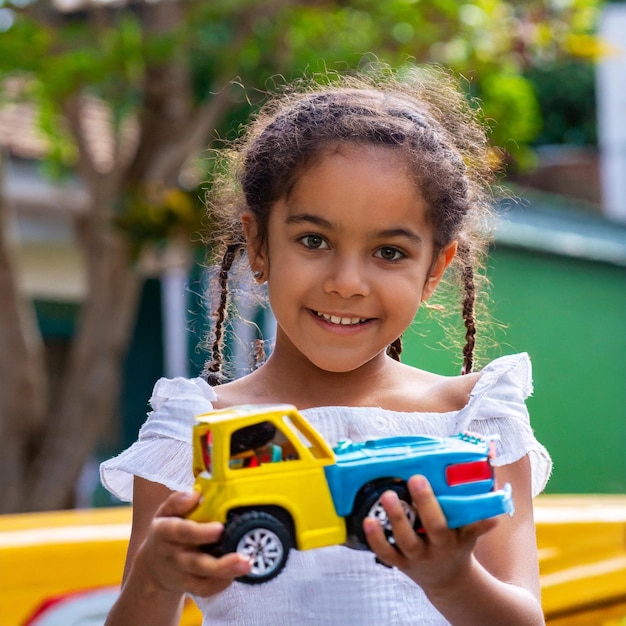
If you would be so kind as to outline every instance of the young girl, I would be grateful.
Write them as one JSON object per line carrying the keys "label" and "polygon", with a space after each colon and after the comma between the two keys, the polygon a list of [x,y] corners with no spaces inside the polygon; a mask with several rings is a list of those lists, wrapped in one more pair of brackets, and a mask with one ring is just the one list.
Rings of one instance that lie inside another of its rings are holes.
{"label": "young girl", "polygon": [[[185,592],[193,595],[204,616],[204,624],[277,626],[284,625],[542,624],[532,498],[546,484],[551,460],[532,434],[524,399],[531,393],[531,369],[525,353],[501,358],[473,373],[477,268],[484,248],[478,233],[489,209],[490,161],[484,131],[466,100],[446,77],[417,71],[331,81],[327,86],[284,93],[263,108],[240,143],[225,155],[230,167],[211,208],[227,228],[218,279],[221,296],[216,312],[212,353],[204,378],[158,380],[151,399],[152,409],[135,445],[102,466],[103,483],[120,498],[133,501],[133,526],[121,595],[109,616],[107,625],[177,625]],[[426,479],[414,475],[407,486],[427,534],[414,533],[394,492],[387,492],[381,500],[392,524],[395,546],[389,543],[377,521],[365,519],[364,530],[373,554],[340,546],[292,553],[283,573],[266,584],[251,586],[233,580],[249,571],[251,563],[235,553],[217,558],[199,550],[199,545],[217,542],[223,529],[219,523],[199,524],[184,518],[199,502],[192,490],[191,435],[194,415],[235,404],[280,402],[296,405],[333,446],[343,437],[356,441],[384,436],[420,434],[446,436],[463,430],[500,435],[496,472],[498,483],[512,483],[516,513],[450,530]],[[400,363],[401,337],[448,269],[463,285],[462,311],[466,329],[463,376],[445,377]],[[275,342],[269,358],[244,377],[227,382],[222,371],[222,336],[228,310],[229,273],[243,257],[258,284],[266,284],[277,326]]]}

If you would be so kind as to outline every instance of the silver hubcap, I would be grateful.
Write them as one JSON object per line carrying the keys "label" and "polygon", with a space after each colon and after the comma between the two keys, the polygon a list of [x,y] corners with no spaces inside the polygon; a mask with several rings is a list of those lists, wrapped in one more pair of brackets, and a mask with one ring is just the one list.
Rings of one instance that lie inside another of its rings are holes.
{"label": "silver hubcap", "polygon": [[[381,503],[380,499],[378,499],[371,508],[367,516],[377,520],[385,531],[391,531],[391,524],[384,508]],[[404,511],[404,512],[412,527],[414,526],[416,519],[416,513],[414,507],[404,500],[400,499],[400,503]]]}
{"label": "silver hubcap", "polygon": [[250,531],[242,537],[237,546],[237,553],[245,556],[250,559],[252,566],[250,573],[253,576],[263,576],[269,574],[278,566],[282,559],[284,553],[283,544],[275,533],[265,528],[259,528]]}

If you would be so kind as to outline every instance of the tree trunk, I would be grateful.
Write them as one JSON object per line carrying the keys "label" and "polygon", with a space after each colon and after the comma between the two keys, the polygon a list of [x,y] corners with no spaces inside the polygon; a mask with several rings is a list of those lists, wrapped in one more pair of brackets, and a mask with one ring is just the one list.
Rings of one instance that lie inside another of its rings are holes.
{"label": "tree trunk", "polygon": [[[210,129],[218,125],[233,101],[233,92],[227,88],[221,89],[202,107],[192,97],[190,73],[184,62],[174,57],[145,68],[144,97],[137,150],[130,162],[116,162],[112,171],[102,175],[92,162],[86,133],[81,126],[84,115],[81,92],[77,91],[62,103],[65,117],[79,152],[78,171],[90,194],[90,210],[81,218],[79,236],[87,271],[87,292],[63,372],[54,378],[61,381],[51,394],[46,393],[45,358],[34,315],[25,313],[14,282],[15,271],[12,266],[7,242],[1,238],[6,231],[0,223],[0,375],[0,512],[60,509],[73,506],[76,481],[83,467],[106,431],[116,423],[123,362],[136,317],[141,278],[133,269],[126,239],[116,230],[112,220],[114,209],[123,209],[124,193],[156,183],[164,187],[176,187],[180,169],[186,158],[204,148]],[[144,27],[148,35],[163,33],[175,28],[183,17],[185,3],[165,2],[149,6]]]}
{"label": "tree trunk", "polygon": [[0,177],[0,383],[0,513],[19,510],[24,492],[24,479],[30,458],[30,449],[43,422],[48,398],[43,345],[33,307],[19,291],[13,245],[9,238],[9,207],[2,189],[2,182]]}
{"label": "tree trunk", "polygon": [[[45,510],[72,506],[76,481],[86,460],[90,456],[104,433],[116,423],[122,366],[136,316],[140,283],[140,277],[132,269],[127,244],[123,237],[112,229],[111,225],[101,220],[100,216],[109,212],[95,206],[86,220],[82,238],[88,277],[88,294],[81,310],[79,321],[55,406],[51,409],[42,446],[28,476],[28,495],[23,504],[27,510]],[[108,189],[99,196],[106,198],[114,198],[114,190]],[[107,205],[107,200],[95,200]]]}

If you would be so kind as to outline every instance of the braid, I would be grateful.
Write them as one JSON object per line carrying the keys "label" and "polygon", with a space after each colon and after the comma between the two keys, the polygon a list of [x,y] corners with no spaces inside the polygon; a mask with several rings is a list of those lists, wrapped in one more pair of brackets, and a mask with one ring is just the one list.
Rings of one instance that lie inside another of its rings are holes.
{"label": "braid", "polygon": [[466,374],[473,371],[475,342],[476,336],[475,303],[476,296],[475,289],[474,273],[472,265],[469,259],[469,248],[466,243],[459,246],[459,254],[462,265],[461,270],[461,276],[464,293],[462,304],[462,315],[466,329],[465,340],[465,344],[463,350],[463,364],[461,373]]}
{"label": "braid", "polygon": [[216,386],[225,382],[225,377],[222,371],[223,367],[223,346],[224,326],[228,316],[229,291],[228,290],[228,275],[237,255],[242,249],[242,245],[239,241],[228,245],[222,259],[218,278],[218,282],[220,290],[220,301],[214,316],[214,323],[213,342],[211,348],[211,361],[206,364],[203,373],[207,381],[212,386]]}
{"label": "braid", "polygon": [[387,349],[387,354],[396,361],[400,361],[400,357],[402,350],[402,344],[401,337],[399,337],[389,345]]}

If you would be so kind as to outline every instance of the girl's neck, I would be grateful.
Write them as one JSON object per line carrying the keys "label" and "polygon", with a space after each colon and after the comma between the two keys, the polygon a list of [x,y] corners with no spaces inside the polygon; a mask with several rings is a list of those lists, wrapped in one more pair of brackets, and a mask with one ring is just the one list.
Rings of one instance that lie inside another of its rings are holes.
{"label": "girl's neck", "polygon": [[399,411],[416,411],[441,412],[457,410],[465,405],[475,380],[474,376],[448,378],[409,366],[394,360],[383,352],[378,353],[365,363],[349,371],[341,372],[328,371],[317,366],[286,340],[281,340],[277,339],[277,343],[268,360],[259,368],[250,374],[217,388],[218,399],[214,408],[221,408],[241,404],[288,403],[302,409],[325,406],[376,407]]}
{"label": "girl's neck", "polygon": [[265,364],[250,377],[250,382],[254,384],[257,390],[263,389],[269,402],[286,402],[302,408],[335,405],[358,406],[369,406],[376,404],[375,399],[380,385],[391,384],[393,378],[390,371],[398,364],[382,352],[358,368],[347,372],[334,372],[321,369],[306,359],[301,354],[277,348],[270,356]]}

